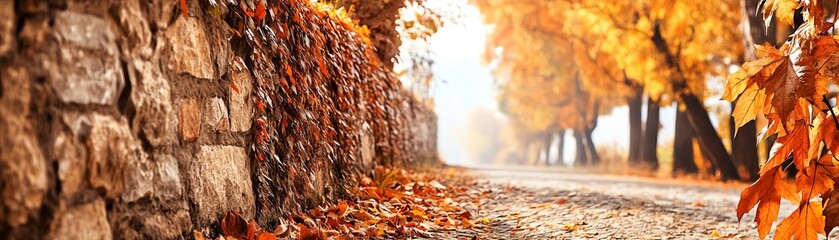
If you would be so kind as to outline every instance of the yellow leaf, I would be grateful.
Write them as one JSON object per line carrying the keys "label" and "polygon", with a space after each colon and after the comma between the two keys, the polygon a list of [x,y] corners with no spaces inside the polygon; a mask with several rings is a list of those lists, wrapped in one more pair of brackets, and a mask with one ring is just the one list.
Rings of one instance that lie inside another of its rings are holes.
{"label": "yellow leaf", "polygon": [[794,25],[794,18],[795,10],[799,8],[800,4],[798,0],[765,0],[763,4],[763,16],[765,23],[766,27],[768,28],[772,18],[773,12],[775,16],[777,16],[779,21],[790,25]]}
{"label": "yellow leaf", "polygon": [[738,129],[750,121],[754,120],[761,111],[765,100],[765,89],[759,89],[757,85],[753,84],[748,87],[738,99],[732,114],[735,122],[735,136]]}

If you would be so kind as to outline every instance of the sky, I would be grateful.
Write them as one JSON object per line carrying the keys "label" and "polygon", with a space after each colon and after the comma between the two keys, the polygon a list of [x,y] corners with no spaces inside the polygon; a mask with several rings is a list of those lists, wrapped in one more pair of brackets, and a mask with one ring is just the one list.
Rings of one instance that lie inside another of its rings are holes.
{"label": "sky", "polygon": [[[466,138],[464,129],[470,124],[467,120],[469,114],[479,108],[491,109],[499,115],[496,100],[496,93],[489,67],[482,65],[481,60],[487,33],[491,31],[492,27],[484,24],[481,19],[480,12],[473,6],[466,4],[465,0],[453,1],[461,5],[463,17],[460,24],[444,24],[429,41],[434,61],[433,69],[435,81],[432,91],[438,116],[438,147],[442,158],[449,164],[466,165],[474,163],[477,159],[470,159],[462,143]],[[592,136],[598,146],[612,147],[619,151],[627,151],[628,127],[628,107],[618,107],[609,115],[601,116]],[[674,137],[675,107],[663,107],[660,114],[663,127],[659,134],[659,144],[663,144]],[[566,144],[565,159],[570,160],[573,155],[573,144]],[[574,142],[569,133],[566,142]]]}

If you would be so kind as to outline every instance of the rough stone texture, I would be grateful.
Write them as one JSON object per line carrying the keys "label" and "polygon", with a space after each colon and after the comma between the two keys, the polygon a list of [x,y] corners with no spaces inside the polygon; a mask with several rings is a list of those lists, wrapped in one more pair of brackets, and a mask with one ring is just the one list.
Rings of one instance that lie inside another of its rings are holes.
{"label": "rough stone texture", "polygon": [[208,79],[213,79],[215,75],[215,70],[208,40],[203,24],[197,18],[189,17],[185,18],[179,17],[171,27],[165,32],[169,38],[172,54],[169,58],[168,68],[178,73],[186,73],[197,78]]}
{"label": "rough stone texture", "polygon": [[49,239],[100,239],[105,240],[112,239],[111,227],[107,220],[105,202],[100,199],[95,200],[95,201],[71,207],[63,213],[58,214],[51,227],[52,229],[48,236]]}
{"label": "rough stone texture", "polygon": [[23,26],[18,36],[18,44],[21,49],[28,51],[39,48],[44,41],[48,32],[50,31],[48,18],[44,17],[35,17],[21,20],[23,22]]}
{"label": "rough stone texture", "polygon": [[49,79],[54,90],[60,99],[65,102],[83,104],[93,104],[110,105],[115,103],[124,85],[123,74],[119,62],[118,50],[115,43],[115,37],[107,23],[103,20],[90,15],[66,11],[56,14],[54,30],[55,38],[61,46],[58,50],[57,58],[43,63],[51,75]]}
{"label": "rough stone texture", "polygon": [[170,199],[180,197],[183,191],[183,187],[181,183],[180,173],[176,159],[172,156],[168,154],[156,154],[154,158],[156,166],[156,170],[153,181],[155,197],[162,199]]}
{"label": "rough stone texture", "polygon": [[72,195],[82,188],[85,182],[86,166],[86,153],[84,145],[77,143],[75,137],[67,133],[62,133],[55,138],[53,147],[58,163],[58,177],[61,182],[62,190],[62,195]]}
{"label": "rough stone texture", "polygon": [[220,132],[224,132],[229,130],[229,125],[228,111],[226,106],[224,102],[221,98],[210,98],[205,101],[204,108],[206,112],[204,115],[204,121],[212,130]]}
{"label": "rough stone texture", "polygon": [[6,55],[13,47],[15,41],[13,33],[15,24],[14,0],[0,0],[0,57]]}
{"label": "rough stone texture", "polygon": [[368,168],[374,166],[375,150],[374,146],[375,140],[372,131],[367,123],[363,123],[361,130],[362,129],[360,136],[361,136],[361,162],[363,167]]}
{"label": "rough stone texture", "polygon": [[89,179],[90,185],[94,188],[103,190],[105,197],[113,199],[121,196],[129,202],[150,194],[152,189],[148,181],[151,177],[151,167],[146,153],[142,150],[140,142],[132,135],[127,123],[124,119],[117,121],[111,117],[97,114],[89,115],[81,115],[67,114],[64,121],[78,138],[85,139],[89,143],[88,148]]}
{"label": "rough stone texture", "polygon": [[159,146],[177,143],[177,133],[175,122],[169,120],[173,108],[171,104],[171,89],[169,84],[160,71],[159,66],[149,61],[139,60],[135,60],[130,63],[129,77],[130,79],[132,90],[130,98],[137,112],[133,120],[135,127],[139,127],[139,131],[143,132],[152,146]]}
{"label": "rough stone texture", "polygon": [[248,155],[243,147],[214,145],[215,146],[201,146],[197,156],[190,164],[190,170],[186,175],[189,179],[189,185],[190,193],[196,205],[196,224],[205,224],[216,221],[222,217],[229,210],[237,210],[247,219],[253,218],[255,209],[253,192],[251,182],[248,164]]}
{"label": "rough stone texture", "polygon": [[179,211],[171,215],[156,214],[149,216],[143,218],[140,231],[153,238],[162,239],[178,239],[181,235],[180,229],[187,229],[191,226],[188,213],[187,211]]}
{"label": "rough stone texture", "polygon": [[231,86],[229,92],[231,130],[237,132],[242,132],[247,131],[251,128],[253,115],[253,101],[250,96],[251,96],[253,89],[253,81],[249,72],[245,71],[238,71],[234,70],[230,72],[231,74]]}
{"label": "rough stone texture", "polygon": [[144,17],[140,4],[140,0],[128,0],[120,2],[120,6],[118,13],[118,20],[126,34],[124,41],[121,41],[120,46],[124,53],[131,55],[139,56],[144,59],[147,59],[151,57],[153,48],[151,48],[152,36],[148,21]]}
{"label": "rough stone texture", "polygon": [[199,105],[198,101],[194,99],[186,99],[181,102],[178,113],[178,126],[180,133],[182,141],[187,142],[192,142],[198,139],[200,133],[201,125],[201,118],[202,114],[201,105]]}
{"label": "rough stone texture", "polygon": [[125,169],[123,170],[126,173],[124,187],[125,191],[121,198],[125,202],[133,202],[142,198],[151,196],[153,189],[152,182],[148,179],[153,179],[156,169],[156,165],[149,161],[145,152],[137,151],[128,156],[137,156],[129,160]]}
{"label": "rough stone texture", "polygon": [[0,138],[0,190],[2,190],[2,205],[0,212],[0,219],[14,227],[19,226],[24,223],[39,210],[48,187],[47,170],[47,164],[35,135],[36,131],[27,117],[30,112],[29,106],[32,100],[29,91],[31,87],[30,79],[24,70],[12,67],[0,68],[0,86],[4,90],[13,90],[20,91],[16,94],[4,93],[0,99],[0,132],[6,136]]}

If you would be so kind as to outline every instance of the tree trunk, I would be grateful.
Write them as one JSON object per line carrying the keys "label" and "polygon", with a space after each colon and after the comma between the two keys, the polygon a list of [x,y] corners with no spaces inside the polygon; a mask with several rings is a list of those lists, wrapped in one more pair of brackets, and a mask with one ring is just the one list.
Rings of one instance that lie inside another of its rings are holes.
{"label": "tree trunk", "polygon": [[674,139],[674,148],[673,167],[672,172],[674,175],[689,174],[697,173],[698,171],[697,167],[694,161],[694,155],[692,143],[693,139],[693,133],[687,115],[686,111],[681,110],[677,110],[675,129],[676,129]]}
{"label": "tree trunk", "polygon": [[591,113],[591,118],[588,123],[585,130],[585,140],[587,144],[587,154],[588,160],[590,165],[596,165],[600,163],[600,158],[598,153],[593,142],[592,135],[593,130],[596,128],[599,116],[599,105],[600,107],[599,101],[595,101]]}
{"label": "tree trunk", "polygon": [[702,147],[702,150],[716,169],[720,170],[720,176],[721,180],[739,179],[739,175],[726,149],[711,122],[708,114],[698,97],[690,92],[681,94],[682,101],[685,105],[689,121],[694,131],[696,137]]}
{"label": "tree trunk", "polygon": [[587,145],[587,150],[588,164],[591,165],[597,165],[600,163],[600,159],[599,154],[598,154],[592,139],[592,135],[593,129],[589,130],[586,130],[585,136],[585,140]]}
{"label": "tree trunk", "polygon": [[658,170],[658,161],[656,153],[660,120],[659,122],[659,106],[658,101],[648,98],[647,111],[647,116],[642,143],[642,151],[641,156],[643,163],[643,167]]}
{"label": "tree trunk", "polygon": [[632,96],[628,98],[629,118],[629,151],[628,162],[633,163],[637,163],[641,158],[640,154],[641,150],[642,132],[642,91],[638,90],[639,91],[634,91]]}
{"label": "tree trunk", "polygon": [[529,150],[530,144],[530,138],[529,136],[525,136],[523,140],[519,143],[521,144],[519,149],[521,150],[519,154],[520,154],[520,158],[519,161],[520,161],[522,165],[527,165],[531,164],[530,153],[530,148]]}
{"label": "tree trunk", "polygon": [[[734,118],[732,117],[729,122],[731,127],[732,159],[736,166],[741,179],[745,181],[755,181],[759,175],[759,159],[757,149],[756,126],[754,121],[747,123],[738,130],[734,125]],[[775,44],[775,38],[776,26],[765,27],[762,17],[757,14],[758,7],[760,0],[741,0],[741,14],[743,23],[744,51],[742,62],[755,59],[755,52],[754,44],[761,44],[765,42]],[[736,104],[732,102],[731,109],[733,110]]]}
{"label": "tree trunk", "polygon": [[663,55],[665,63],[670,67],[675,70],[676,78],[672,83],[672,87],[675,92],[681,92],[680,97],[687,109],[688,117],[696,137],[700,144],[703,151],[707,154],[709,159],[720,172],[721,180],[726,180],[735,179],[739,177],[736,169],[721,140],[712,124],[701,100],[693,93],[687,90],[687,81],[681,71],[681,67],[678,62],[677,57],[670,52],[668,44],[661,34],[661,28],[659,23],[655,23],[653,27],[653,33],[650,39],[655,46],[658,52]]}
{"label": "tree trunk", "polygon": [[[741,180],[746,181],[755,181],[759,176],[759,164],[757,148],[756,125],[755,121],[750,121],[737,130],[734,125],[734,119],[732,116],[730,119],[732,139],[731,157],[737,168]],[[734,109],[735,104],[731,103],[732,109]]]}
{"label": "tree trunk", "polygon": [[564,165],[564,151],[565,139],[566,131],[567,130],[563,129],[559,131],[558,136],[558,151],[557,164],[560,165]]}
{"label": "tree trunk", "polygon": [[766,138],[763,143],[765,146],[765,152],[764,152],[766,157],[765,161],[769,161],[768,160],[770,156],[772,147],[773,147],[775,142],[777,139],[777,134],[773,134],[773,135],[766,137]]}
{"label": "tree trunk", "polygon": [[573,132],[574,137],[576,141],[576,150],[575,154],[576,156],[574,164],[576,166],[582,166],[586,165],[587,161],[586,144],[584,138],[584,134],[579,129],[575,129]]}
{"label": "tree trunk", "polygon": [[546,167],[551,165],[550,161],[551,145],[553,141],[553,132],[548,132],[545,137],[544,140],[544,157]]}
{"label": "tree trunk", "polygon": [[[766,42],[775,45],[778,41],[776,36],[778,31],[776,21],[771,21],[768,29],[765,25],[761,15],[757,14],[759,3],[763,0],[741,0],[741,15],[743,23],[743,27],[742,31],[744,39],[744,52],[745,60],[752,60],[755,56],[754,49],[755,51],[754,44],[762,44]],[[788,37],[788,34],[783,35]]]}

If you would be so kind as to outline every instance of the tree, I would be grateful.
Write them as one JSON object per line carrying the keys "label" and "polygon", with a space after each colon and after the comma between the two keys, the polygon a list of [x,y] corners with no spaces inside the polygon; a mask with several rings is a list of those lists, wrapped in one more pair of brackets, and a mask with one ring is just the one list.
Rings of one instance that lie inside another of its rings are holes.
{"label": "tree", "polygon": [[[585,92],[579,91],[577,76],[573,63],[563,62],[563,57],[574,54],[566,48],[558,47],[568,42],[554,36],[561,30],[557,28],[542,28],[546,26],[563,26],[557,23],[562,19],[548,18],[533,18],[529,16],[549,16],[544,12],[556,7],[535,1],[506,1],[501,3],[504,7],[481,5],[498,11],[485,11],[485,18],[490,22],[495,22],[498,30],[489,35],[486,58],[496,66],[493,72],[499,82],[500,96],[505,113],[528,126],[532,132],[552,133],[562,129],[575,129],[580,132],[581,139],[589,130],[581,129],[590,126],[590,115],[584,107],[590,102]],[[511,6],[522,11],[506,11]],[[585,157],[577,160],[581,162],[589,162]],[[497,46],[504,50],[496,52]],[[584,154],[582,156],[597,156],[590,154]],[[585,152],[593,152],[587,147]],[[481,2],[487,4],[491,2]]]}
{"label": "tree", "polygon": [[[728,41],[739,41],[741,35],[732,29],[740,22],[739,11],[739,2],[732,0],[720,0],[699,3],[694,1],[562,1],[498,1],[474,0],[475,4],[484,12],[486,21],[495,25],[496,29],[490,36],[487,51],[491,59],[499,60],[498,66],[502,66],[509,60],[520,60],[518,64],[553,62],[549,57],[565,60],[556,65],[551,64],[559,82],[579,80],[579,91],[571,90],[579,96],[587,96],[600,102],[607,111],[620,103],[613,102],[617,94],[625,100],[621,103],[630,105],[630,161],[646,161],[652,167],[656,167],[655,145],[658,128],[656,106],[676,100],[685,107],[690,125],[706,154],[720,172],[723,180],[740,177],[728,153],[714,128],[702,103],[705,80],[710,76],[722,76],[726,73],[728,62],[741,54],[742,46],[729,44]],[[573,50],[573,58],[569,58],[568,51],[549,51],[553,56],[546,56],[543,51],[534,53],[520,50],[544,43],[564,46]],[[641,99],[644,95],[650,99],[648,127],[643,131],[640,121]],[[580,124],[586,120],[577,123],[577,131],[584,133],[593,125]],[[527,59],[516,59],[515,54],[527,55]],[[585,134],[576,134],[579,140],[585,142]],[[499,48],[506,57],[494,56]],[[584,119],[592,113],[580,112]],[[580,76],[568,76],[571,71]],[[568,71],[569,67],[577,70]]]}
{"label": "tree", "polygon": [[[635,79],[642,83],[646,92],[654,99],[662,97],[674,99],[684,104],[689,121],[703,150],[721,173],[721,178],[726,179],[739,178],[738,174],[721,140],[714,129],[700,99],[704,90],[704,82],[708,75],[725,75],[725,59],[732,59],[741,48],[726,42],[739,40],[739,35],[732,31],[718,26],[736,26],[739,21],[739,11],[730,11],[740,7],[733,1],[720,0],[711,2],[681,1],[639,1],[614,3],[607,1],[582,1],[574,6],[575,12],[585,25],[581,29],[600,29],[607,36],[608,44],[605,48],[614,53],[630,79]],[[625,48],[630,44],[633,48]]]}
{"label": "tree", "polygon": [[[621,89],[614,91],[614,82],[623,83],[626,78],[622,70],[614,65],[603,65],[599,62],[616,61],[595,43],[598,39],[568,29],[574,18],[556,17],[569,14],[570,3],[565,1],[492,1],[478,0],[473,2],[483,11],[486,22],[496,25],[495,31],[490,34],[487,45],[487,58],[496,69],[495,75],[501,81],[500,88],[511,89],[520,82],[531,81],[547,76],[554,88],[558,88],[557,94],[541,96],[544,98],[561,98],[560,103],[575,111],[568,111],[555,120],[558,129],[572,129],[580,147],[578,154],[578,163],[593,163],[599,160],[591,135],[600,114],[608,112],[622,101],[615,101],[613,97],[617,94],[621,95],[628,92]],[[509,101],[517,101],[513,91],[502,91],[501,95]],[[545,111],[554,107],[549,104],[542,104],[538,109]],[[529,97],[539,96],[534,92],[524,92]],[[530,71],[530,74],[515,74]],[[628,85],[634,82],[626,81]]]}
{"label": "tree", "polygon": [[690,123],[687,117],[687,114],[682,105],[678,105],[677,110],[675,128],[676,129],[674,139],[674,152],[672,173],[675,175],[697,173],[698,169],[694,159],[693,142],[694,137],[692,129],[690,127]]}

